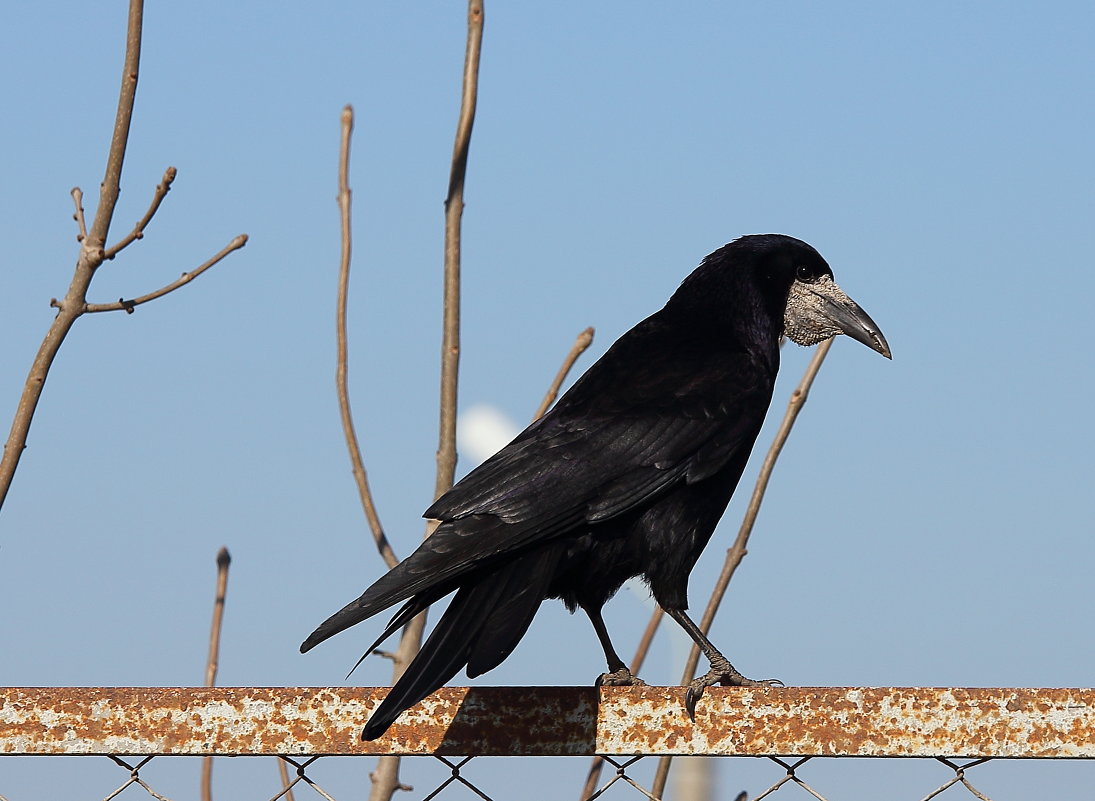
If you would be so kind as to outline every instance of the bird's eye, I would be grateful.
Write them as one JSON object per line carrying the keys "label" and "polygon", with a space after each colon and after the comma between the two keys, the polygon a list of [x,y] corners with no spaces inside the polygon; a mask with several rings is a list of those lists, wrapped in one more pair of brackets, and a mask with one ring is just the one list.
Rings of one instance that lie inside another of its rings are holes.
{"label": "bird's eye", "polygon": [[812,282],[816,277],[816,276],[809,266],[801,265],[796,268],[796,278],[801,281],[806,282]]}

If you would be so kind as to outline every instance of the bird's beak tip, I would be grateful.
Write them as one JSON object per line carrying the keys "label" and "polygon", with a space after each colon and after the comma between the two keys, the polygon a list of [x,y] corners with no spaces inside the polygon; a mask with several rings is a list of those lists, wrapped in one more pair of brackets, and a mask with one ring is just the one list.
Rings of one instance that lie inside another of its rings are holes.
{"label": "bird's beak tip", "polygon": [[876,333],[872,337],[874,340],[874,349],[887,359],[892,360],[892,355],[891,350],[886,340],[880,333]]}
{"label": "bird's beak tip", "polygon": [[891,350],[886,339],[866,314],[856,306],[857,315],[856,319],[844,321],[848,324],[842,325],[843,333],[887,358],[892,360]]}
{"label": "bird's beak tip", "polygon": [[886,358],[892,360],[892,354],[889,344],[877,325],[864,310],[848,298],[848,307],[837,307],[837,312],[835,320],[845,334],[879,353]]}

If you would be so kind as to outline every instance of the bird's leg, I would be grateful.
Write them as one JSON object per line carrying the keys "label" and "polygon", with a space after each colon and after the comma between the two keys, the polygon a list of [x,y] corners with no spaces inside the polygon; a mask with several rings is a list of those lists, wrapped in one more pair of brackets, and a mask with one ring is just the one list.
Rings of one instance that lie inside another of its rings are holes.
{"label": "bird's leg", "polygon": [[683,610],[677,609],[665,609],[667,613],[684,629],[699,647],[712,665],[708,673],[695,679],[690,683],[686,694],[685,705],[690,718],[694,718],[696,704],[706,688],[718,684],[733,686],[782,686],[782,682],[777,679],[756,680],[745,677],[718,650]]}
{"label": "bird's leg", "polygon": [[601,645],[604,651],[609,671],[598,678],[595,686],[642,686],[646,683],[633,674],[616,652],[612,644],[599,607],[593,608],[583,605],[582,607],[591,621]]}

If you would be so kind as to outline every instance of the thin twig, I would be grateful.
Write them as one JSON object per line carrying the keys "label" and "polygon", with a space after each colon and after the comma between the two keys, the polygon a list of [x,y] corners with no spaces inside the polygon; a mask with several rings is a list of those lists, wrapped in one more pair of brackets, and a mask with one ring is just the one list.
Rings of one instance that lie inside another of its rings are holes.
{"label": "thin twig", "polygon": [[353,421],[348,388],[348,358],[347,313],[348,290],[352,248],[351,225],[351,191],[349,185],[349,159],[354,117],[352,106],[346,105],[341,114],[341,127],[338,200],[341,224],[341,253],[336,316],[337,344],[336,384],[341,420],[355,480],[366,518],[375,543],[382,558],[389,569],[395,567],[399,562],[384,532],[371,491],[358,439]]}
{"label": "thin twig", "polygon": [[[460,278],[461,256],[460,241],[464,183],[477,99],[478,75],[484,20],[484,0],[468,0],[466,49],[462,83],[461,107],[456,131],[447,197],[445,201],[445,227],[443,299],[443,327],[439,427],[435,499],[452,487],[456,468],[456,418],[460,339]],[[393,662],[393,682],[397,681],[420,648],[427,615],[423,611],[405,626]],[[399,778],[400,757],[386,756],[380,758],[371,777],[372,785],[368,801],[389,801],[401,785]],[[437,521],[428,521],[425,534],[427,538],[436,529]]]}
{"label": "thin twig", "polygon": [[58,310],[35,356],[27,376],[0,462],[0,509],[4,504],[26,445],[32,421],[52,365],[60,348],[76,320],[87,312],[122,310],[131,313],[136,306],[162,296],[192,280],[232,251],[245,245],[246,236],[237,237],[231,244],[199,268],[156,292],[128,301],[121,299],[115,304],[87,304],[87,292],[95,273],[106,258],[111,257],[140,235],[158,208],[174,177],[173,167],[167,171],[148,211],[132,233],[108,252],[104,247],[120,191],[120,179],[131,122],[138,78],[143,20],[143,0],[131,0],[129,7],[126,48],[117,113],[96,215],[89,231],[84,216],[82,191],[78,187],[72,190],[80,245],[76,266],[67,291],[62,300],[51,299],[50,305]]}
{"label": "thin twig", "polygon": [[[649,652],[652,642],[664,615],[664,611],[661,606],[655,603],[654,610],[641,638],[630,666],[630,670],[633,675],[638,675]],[[605,762],[603,757],[595,756],[592,760],[585,784],[580,799],[590,799],[596,791]]]}
{"label": "thin twig", "polygon": [[[62,308],[51,325],[33,361],[24,385],[0,463],[0,507],[2,507],[10,487],[27,441],[32,420],[51,366],[62,343],[80,313]],[[77,289],[75,294],[79,296],[83,289]]]}
{"label": "thin twig", "polygon": [[116,118],[97,210],[87,241],[92,248],[101,251],[104,247],[120,192],[120,182],[138,83],[143,21],[143,0],[131,0],[129,7],[126,50]]}
{"label": "thin twig", "polygon": [[86,232],[83,220],[82,195],[78,189],[73,192],[82,239],[77,265],[67,293],[60,303],[52,302],[59,309],[33,361],[24,386],[0,464],[0,509],[4,503],[26,444],[32,420],[52,364],[60,347],[76,319],[83,314],[86,303],[86,294],[96,268],[102,263],[103,247],[120,190],[119,181],[132,114],[139,67],[143,6],[142,0],[130,0],[125,56],[119,101],[98,209],[91,230]]}
{"label": "thin twig", "polygon": [[217,570],[217,577],[214,607],[213,611],[204,686],[209,687],[215,686],[216,677],[219,665],[219,653],[222,623],[224,611],[228,576],[231,558],[227,547],[222,547],[218,552],[216,558]]}
{"label": "thin twig", "polygon": [[130,314],[138,306],[163,296],[189,283],[217,264],[232,252],[241,248],[247,243],[249,237],[245,234],[240,234],[216,254],[192,271],[183,273],[179,278],[167,285],[145,295],[129,300],[120,299],[116,302],[97,304],[86,304],[83,312],[92,313],[115,311],[125,311]]}
{"label": "thin twig", "polygon": [[478,75],[484,19],[483,0],[468,0],[468,28],[460,110],[454,144],[449,183],[445,205],[444,288],[439,440],[435,497],[439,497],[452,486],[456,467],[456,422],[459,357],[461,244],[461,224],[464,205],[463,194],[470,143],[477,101]]}
{"label": "thin twig", "polygon": [[119,242],[105,251],[103,256],[104,260],[111,260],[122,250],[134,241],[143,238],[145,229],[150,222],[169,191],[174,180],[177,175],[176,167],[168,167],[164,174],[163,178],[156,188],[150,205],[144,216],[136,224],[133,230]]}
{"label": "thin twig", "polygon": [[[228,549],[223,546],[218,552],[216,559],[217,569],[217,577],[214,607],[213,611],[204,686],[209,687],[215,686],[216,677],[219,663],[219,650],[229,568],[231,559]],[[202,761],[201,782],[201,793],[202,801],[212,801],[212,757],[204,757]]]}
{"label": "thin twig", "polygon": [[74,218],[78,225],[78,229],[77,242],[83,242],[87,236],[87,231],[84,208],[83,207],[83,195],[82,190],[78,187],[74,187],[71,191],[75,206]]}
{"label": "thin twig", "polygon": [[654,609],[638,645],[630,667],[632,674],[636,676],[642,667],[660,623],[664,615],[664,610],[656,603]]}
{"label": "thin twig", "polygon": [[[830,338],[818,346],[799,384],[792,393],[782,421],[762,465],[747,509],[735,540],[727,552],[722,569],[698,627],[705,633],[709,631],[733,575],[747,552],[746,548],[776,462],[802,408],[807,400],[811,386],[834,340]],[[653,785],[655,795],[660,797],[663,793],[667,779],[672,757],[660,757]],[[698,646],[692,645],[682,676],[681,685],[691,681],[695,674],[700,654]]]}
{"label": "thin twig", "polygon": [[[533,419],[537,420],[545,414],[557,397],[560,388],[577,359],[591,344],[595,333],[593,327],[588,327],[580,333],[558,372]],[[633,674],[637,674],[657,628],[657,618],[652,618],[641,640],[631,669]],[[602,757],[597,756],[592,759],[590,769],[580,798],[587,799],[596,791],[604,761]],[[656,615],[661,613],[661,608],[656,606],[655,611]]]}
{"label": "thin twig", "polygon": [[282,783],[283,791],[281,795],[286,801],[295,801],[292,787],[295,782],[290,781],[286,764],[283,759],[279,758],[277,760],[280,778]]}
{"label": "thin twig", "polygon": [[564,381],[576,361],[592,343],[595,331],[593,327],[587,327],[578,336],[573,346],[565,359],[533,418],[535,420],[543,416],[554,402]]}

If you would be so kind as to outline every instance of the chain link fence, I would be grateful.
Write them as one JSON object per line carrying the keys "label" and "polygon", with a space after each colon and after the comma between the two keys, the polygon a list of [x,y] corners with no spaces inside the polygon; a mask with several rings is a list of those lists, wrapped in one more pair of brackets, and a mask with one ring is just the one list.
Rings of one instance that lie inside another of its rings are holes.
{"label": "chain link fence", "polygon": [[[1054,782],[1044,775],[1028,783],[1042,787],[1044,796],[1005,789],[1002,795],[984,788],[979,777],[987,777],[986,765],[1012,761],[996,759],[954,760],[942,757],[915,760],[935,769],[918,772],[919,784],[897,774],[875,779],[873,796],[860,789],[846,797],[843,783],[817,769],[820,764],[837,762],[836,758],[808,757],[792,758],[766,757],[750,760],[767,764],[767,770],[755,765],[749,789],[698,795],[692,792],[686,798],[755,801],[766,798],[840,801],[849,797],[927,801],[947,792],[946,798],[1003,801],[1010,798],[1086,799],[1095,796],[1095,766],[1086,772],[1086,781]],[[559,790],[515,779],[512,771],[499,771],[473,755],[460,758],[438,756],[409,758],[404,772],[415,778],[396,797],[418,801],[472,799],[503,801],[564,797],[578,801],[645,799],[659,801],[686,797],[678,787],[656,796],[650,776],[658,757],[640,755],[627,758],[599,757],[605,769],[593,793],[580,792],[580,770],[569,760],[546,756],[542,761],[566,761],[571,790],[564,795],[555,795]],[[154,798],[163,801],[188,801],[199,797],[197,790],[177,789],[181,783],[196,788],[197,760],[159,755],[136,758],[108,755],[80,759],[113,766],[111,774],[88,769],[81,794],[50,796],[41,791],[0,796],[0,801],[26,801],[57,797],[106,801]],[[363,798],[368,792],[369,757],[315,756],[302,759],[282,755],[274,758],[285,764],[287,779],[282,783],[269,759],[249,760],[262,763],[268,775],[266,782],[251,777],[249,790],[241,792],[238,780],[223,794],[214,784],[214,796],[243,801],[298,801],[321,798],[330,801]],[[188,763],[189,770],[164,770],[158,777],[155,768],[167,761]],[[50,772],[49,760],[27,760],[44,776]],[[335,763],[354,763],[337,772],[331,766]],[[510,758],[513,762],[526,763],[533,758]],[[846,765],[843,770],[855,770],[859,765]],[[767,774],[765,782],[755,780]],[[432,771],[425,763],[434,762]]]}

